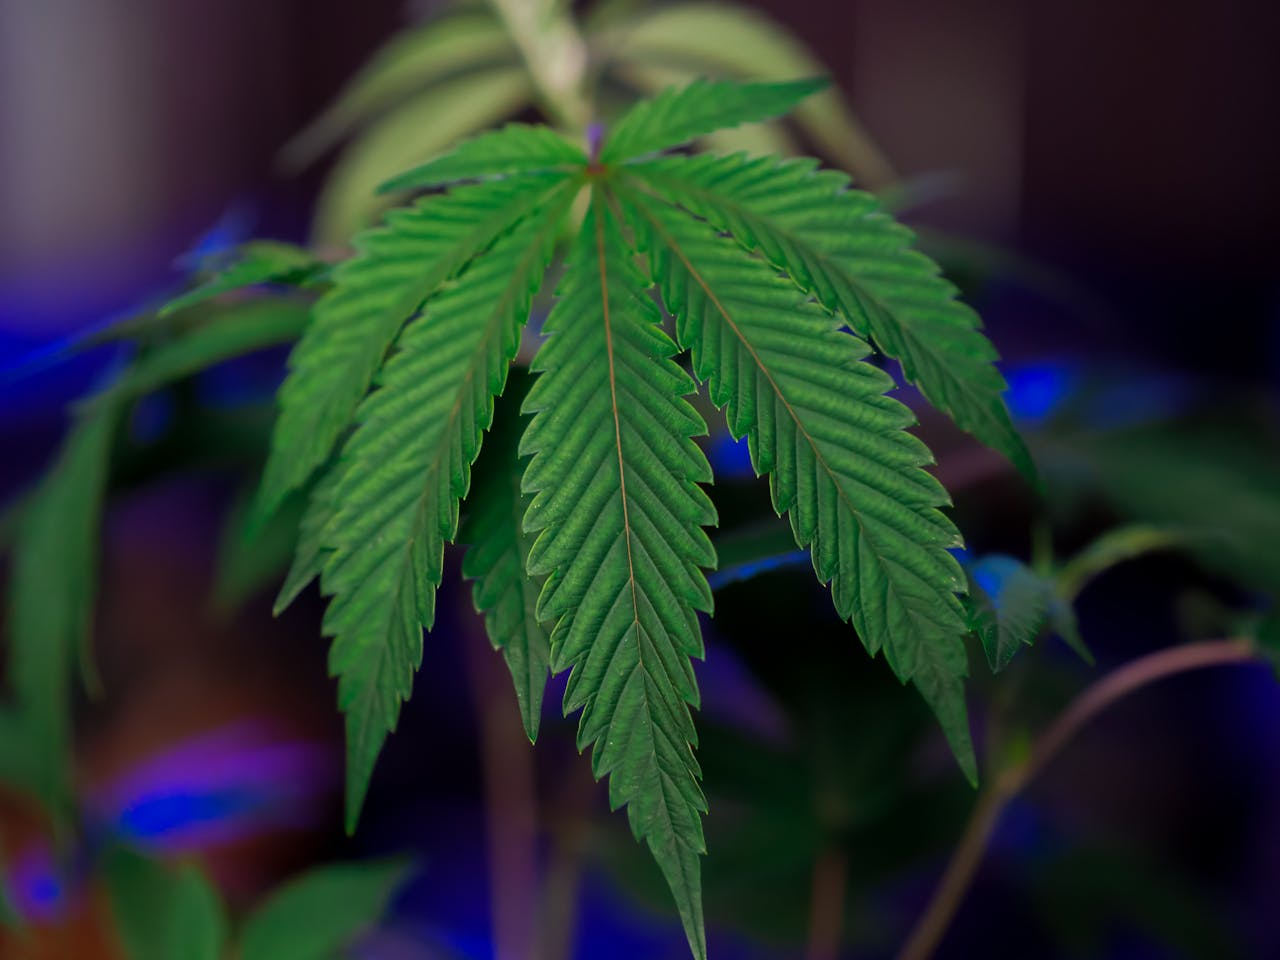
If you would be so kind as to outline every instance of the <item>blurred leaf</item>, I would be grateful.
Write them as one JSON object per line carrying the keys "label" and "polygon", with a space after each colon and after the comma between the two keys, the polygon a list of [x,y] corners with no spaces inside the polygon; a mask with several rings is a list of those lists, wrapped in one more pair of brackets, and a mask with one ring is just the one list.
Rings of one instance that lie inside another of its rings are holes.
{"label": "blurred leaf", "polygon": [[96,588],[98,536],[113,437],[119,419],[120,405],[108,399],[83,413],[69,431],[55,464],[31,497],[20,520],[15,544],[9,607],[9,681],[15,693],[20,726],[29,741],[36,768],[29,771],[37,793],[57,821],[70,814],[70,726],[72,661],[78,655],[82,665],[90,664],[88,649]]}
{"label": "blurred leaf", "polygon": [[[322,536],[325,525],[332,516],[334,490],[342,473],[331,464],[321,470],[319,478],[301,494],[295,493],[292,497],[304,499],[306,505],[298,524],[293,557],[283,584],[273,606],[273,614],[278,617],[320,573],[323,551]],[[255,501],[251,503],[248,521],[252,528],[258,521]]]}
{"label": "blurred leaf", "polygon": [[1213,571],[1233,577],[1242,584],[1273,593],[1280,592],[1280,461],[1273,441],[1238,418],[1224,416],[1192,421],[1165,422],[1103,433],[1086,430],[1047,437],[1046,449],[1066,482],[1050,485],[1050,492],[1070,496],[1070,480],[1088,485],[1126,519],[1173,530],[1195,531],[1195,536],[1183,540],[1187,549]]}
{"label": "blurred leaf", "polygon": [[993,674],[1001,672],[1023,645],[1030,646],[1046,623],[1053,592],[1052,584],[1040,577],[1013,557],[996,554],[986,556],[971,565],[968,571],[972,588],[973,625],[981,641]]}
{"label": "blurred leaf", "polygon": [[1056,577],[1058,594],[1069,601],[1074,599],[1088,582],[1113,566],[1149,553],[1180,546],[1194,541],[1196,535],[1192,532],[1169,527],[1135,524],[1115,528],[1103,534],[1063,565]]}
{"label": "blurred leaf", "polygon": [[97,402],[137,397],[230,359],[269,347],[292,342],[300,336],[308,321],[310,308],[304,301],[273,296],[219,307],[206,323],[144,352]]}
{"label": "blurred leaf", "polygon": [[244,244],[237,252],[237,257],[228,265],[206,281],[161,306],[157,312],[157,317],[162,318],[228,292],[267,283],[303,285],[312,279],[326,267],[306,250],[291,244],[265,240],[260,240]]}
{"label": "blurred leaf", "polygon": [[1228,960],[1245,956],[1238,938],[1224,919],[1226,915],[1210,897],[1167,869],[1118,850],[1078,849],[1053,857],[1037,867],[1029,886],[1037,910],[1047,921],[1069,957],[1093,958],[1106,955],[1120,924],[1124,924],[1177,951],[1176,956],[1209,960]]}
{"label": "blurred leaf", "polygon": [[[600,60],[650,68],[657,66],[678,67],[700,75],[725,76],[751,80],[790,80],[829,72],[788,30],[759,13],[739,6],[713,2],[693,2],[663,6],[647,10],[631,21],[602,28],[590,41]],[[856,175],[865,186],[876,189],[897,179],[888,161],[857,121],[847,103],[836,87],[809,98],[795,113],[796,120],[816,145],[837,163]]]}
{"label": "blurred leaf", "polygon": [[433,157],[468,136],[512,114],[528,102],[533,90],[523,68],[511,66],[488,69],[441,83],[404,101],[377,121],[343,152],[317,201],[313,231],[317,243],[347,246],[356,231],[370,223],[389,201],[376,195],[378,187],[389,179]]}
{"label": "blurred leaf", "polygon": [[224,612],[238,608],[273,582],[283,577],[292,563],[307,500],[301,491],[286,499],[278,510],[261,519],[251,515],[252,491],[237,499],[224,520],[219,546],[217,570],[213,592],[213,601],[216,608]]}
{"label": "blurred leaf", "polygon": [[128,960],[219,960],[227,937],[227,922],[217,893],[194,864],[187,864],[173,871],[160,863],[124,849],[117,849],[108,855],[105,870],[113,914]]}
{"label": "blurred leaf", "polygon": [[327,960],[340,954],[353,940],[376,924],[383,915],[392,896],[408,876],[410,865],[401,859],[374,862],[331,865],[314,869],[287,883],[247,920],[241,944],[240,960]]}
{"label": "blurred leaf", "polygon": [[1050,601],[1048,615],[1048,627],[1054,633],[1089,666],[1094,666],[1096,662],[1094,656],[1085,643],[1080,633],[1075,610],[1071,602],[1059,596],[1054,596]]}
{"label": "blurred leaf", "polygon": [[504,28],[485,7],[479,6],[457,12],[396,34],[345,88],[336,100],[286,146],[280,157],[287,168],[296,169],[308,164],[338,141],[400,99],[470,70],[498,65],[516,65],[518,55]]}

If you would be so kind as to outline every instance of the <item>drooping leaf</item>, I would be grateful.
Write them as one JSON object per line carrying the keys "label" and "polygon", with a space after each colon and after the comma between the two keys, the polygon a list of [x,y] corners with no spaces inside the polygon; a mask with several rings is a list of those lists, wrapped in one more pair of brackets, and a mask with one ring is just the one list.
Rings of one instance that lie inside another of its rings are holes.
{"label": "drooping leaf", "polygon": [[398,331],[430,295],[563,184],[564,176],[493,181],[459,188],[446,195],[430,197],[388,216],[386,226],[361,235],[357,240],[358,254],[335,271],[333,289],[316,304],[311,324],[290,357],[290,372],[279,392],[280,413],[260,494],[261,512],[268,512],[324,462],[350,421]]}
{"label": "drooping leaf", "polygon": [[585,165],[588,159],[582,150],[548,127],[512,123],[495,132],[484,134],[462,143],[447,153],[424,164],[394,177],[379,187],[379,193],[422,189],[464,180],[485,179],[524,173],[534,173]]}
{"label": "drooping leaf", "polygon": [[1107,531],[1065,563],[1057,576],[1058,590],[1065,598],[1074,598],[1093,579],[1112,567],[1151,552],[1169,549],[1207,538],[1205,534],[1196,535],[1195,531],[1141,524],[1134,524],[1118,527]]}
{"label": "drooping leaf", "polygon": [[845,175],[816,169],[813,161],[700,156],[660,158],[629,167],[652,189],[732,235],[743,247],[763,255],[773,266],[786,272],[802,290],[901,363],[905,374],[935,406],[951,415],[960,426],[1006,456],[1024,475],[1035,480],[1035,469],[1024,443],[1013,426],[1002,396],[1007,384],[995,364],[997,352],[982,333],[978,316],[958,299],[933,262],[911,248],[912,233],[883,212],[871,195],[849,189]]}
{"label": "drooping leaf", "polygon": [[30,742],[30,757],[36,767],[28,772],[40,796],[56,820],[70,813],[71,696],[73,663],[89,661],[87,652],[96,592],[98,538],[111,449],[121,410],[120,404],[108,399],[87,408],[68,433],[56,462],[26,506],[15,543],[9,609],[9,681],[15,696],[21,732]]}
{"label": "drooping leaf", "polygon": [[107,393],[114,398],[137,398],[178,380],[239,356],[297,340],[306,328],[309,312],[307,303],[292,298],[272,297],[231,305],[220,309],[206,322],[142,353],[125,371]]}
{"label": "drooping leaf", "polygon": [[477,466],[478,483],[467,499],[468,515],[459,538],[469,546],[462,565],[463,576],[474,581],[474,606],[484,617],[487,634],[494,648],[501,651],[513,679],[523,724],[530,741],[536,741],[550,662],[550,627],[537,616],[537,602],[543,579],[528,574],[528,557],[535,537],[523,530],[523,519],[531,498],[522,494],[521,483],[524,465],[518,454],[519,440],[524,421],[517,414],[524,391],[508,387],[504,399],[507,415],[499,414],[484,456]]}
{"label": "drooping leaf", "polygon": [[600,159],[607,164],[671,148],[718,130],[774,118],[785,114],[804,98],[826,86],[824,78],[781,83],[745,84],[699,80],[681,89],[669,89],[652,99],[641,101],[622,117],[609,135],[601,151]]}
{"label": "drooping leaf", "polygon": [[[359,409],[357,429],[342,450],[332,496],[334,509],[319,538],[324,550],[321,591],[331,597],[322,628],[333,639],[328,667],[339,679],[339,704],[347,718],[347,827],[353,831],[377,756],[387,734],[395,730],[401,702],[408,698],[422,651],[422,629],[433,626],[436,588],[442,580],[444,544],[456,536],[460,499],[470,487],[470,469],[493,415],[493,396],[501,392],[534,296],[548,267],[559,226],[580,186],[576,179],[559,177],[553,190],[535,188],[541,207],[470,264],[456,282],[431,299],[398,340],[375,389]],[[424,229],[436,230],[439,214]]]}
{"label": "drooping leaf", "polygon": [[326,267],[308,251],[291,244],[259,239],[246,244],[240,248],[235,259],[226,267],[193,289],[167,302],[158,309],[157,316],[161,318],[232,291],[270,283],[302,285],[315,279]]}
{"label": "drooping leaf", "polygon": [[220,960],[227,935],[227,921],[217,893],[195,865],[188,864],[174,870],[130,851],[121,849],[108,854],[105,871],[113,916],[128,960]]}
{"label": "drooping leaf", "polygon": [[329,960],[340,955],[357,938],[378,922],[395,892],[405,882],[410,865],[400,859],[372,862],[330,865],[314,869],[290,881],[276,891],[247,920],[240,943],[239,960]]}
{"label": "drooping leaf", "polygon": [[286,146],[281,157],[285,165],[295,169],[310,163],[338,141],[403,98],[470,71],[501,65],[514,65],[518,54],[502,24],[483,6],[475,6],[402,31],[385,44],[343,90],[335,101]]}
{"label": "drooping leaf", "polygon": [[[625,77],[635,76],[633,70],[678,69],[691,75],[761,81],[782,81],[829,72],[797,38],[761,12],[741,5],[700,1],[646,6],[636,15],[599,31],[591,39],[598,59]],[[818,149],[868,187],[877,190],[895,181],[895,174],[886,157],[863,128],[838,88],[833,86],[803,100],[792,117]]]}
{"label": "drooping leaf", "polygon": [[676,319],[678,340],[692,351],[695,376],[710,384],[712,402],[726,409],[730,434],[747,437],[754,469],[769,476],[774,509],[788,515],[797,544],[810,550],[818,580],[830,586],[839,616],[852,622],[870,654],[881,652],[903,683],[913,679],[937,713],[965,774],[976,780],[976,767],[964,704],[963,679],[967,672],[963,610],[955,594],[964,589],[963,573],[947,549],[961,543],[960,534],[939,508],[949,502],[944,489],[922,468],[933,461],[926,447],[905,429],[915,422],[907,407],[883,395],[894,386],[888,375],[864,360],[870,351],[762,261],[743,256],[739,246],[685,213],[632,188],[626,192],[628,214],[646,250],[665,305]]}
{"label": "drooping leaf", "polygon": [[517,112],[531,97],[532,91],[526,70],[515,66],[500,66],[479,71],[445,81],[407,99],[371,125],[361,136],[341,153],[316,203],[312,228],[313,241],[320,245],[348,245],[354,232],[370,226],[388,205],[387,198],[378,194],[378,187],[390,178],[433,157],[462,139]]}
{"label": "drooping leaf", "polygon": [[994,553],[983,557],[969,567],[975,630],[982,644],[992,671],[997,674],[1004,669],[1023,645],[1030,646],[1045,626],[1054,594],[1052,583],[1043,579],[1013,557]]}
{"label": "drooping leaf", "polygon": [[611,807],[626,806],[633,835],[648,844],[674,895],[694,956],[705,958],[699,857],[705,848],[700,815],[706,808],[693,749],[696,737],[689,706],[699,701],[690,659],[704,653],[696,613],[711,608],[712,598],[701,568],[715,565],[714,552],[702,527],[715,523],[714,507],[696,484],[710,480],[709,464],[690,438],[705,432],[705,424],[683,398],[694,385],[670,359],[677,349],[665,334],[599,185],[545,329],[550,335],[534,361],[539,374],[524,407],[534,414],[520,449],[534,456],[525,473],[524,490],[535,495],[524,520],[527,530],[539,534],[529,555],[529,572],[548,577],[539,600],[537,615],[555,620],[552,641],[553,670],[571,669],[564,701],[565,713],[582,710],[577,743],[593,746],[592,765],[597,779],[608,774]]}

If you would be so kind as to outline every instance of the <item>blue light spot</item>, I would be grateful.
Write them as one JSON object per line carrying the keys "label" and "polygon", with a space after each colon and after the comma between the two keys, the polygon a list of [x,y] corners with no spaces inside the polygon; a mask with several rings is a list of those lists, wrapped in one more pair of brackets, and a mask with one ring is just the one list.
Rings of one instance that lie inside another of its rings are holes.
{"label": "blue light spot", "polygon": [[1067,364],[1060,362],[1046,362],[1013,368],[1006,372],[1009,386],[1004,396],[1014,418],[1029,423],[1043,422],[1059,411],[1076,386],[1077,374]]}
{"label": "blue light spot", "polygon": [[745,439],[736,440],[726,431],[716,433],[711,442],[708,457],[714,472],[718,478],[736,478],[755,477],[755,472],[751,462],[749,446]]}
{"label": "blue light spot", "polygon": [[228,791],[219,793],[186,793],[160,794],[143,797],[122,812],[119,819],[119,828],[124,835],[139,839],[155,839],[193,826],[225,820],[251,810],[258,804],[258,800],[243,791]]}

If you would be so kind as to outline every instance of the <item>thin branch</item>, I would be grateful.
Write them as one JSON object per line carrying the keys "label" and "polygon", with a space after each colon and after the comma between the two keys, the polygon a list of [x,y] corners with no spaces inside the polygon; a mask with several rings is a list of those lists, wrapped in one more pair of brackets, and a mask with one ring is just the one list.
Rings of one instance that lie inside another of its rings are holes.
{"label": "thin branch", "polygon": [[806,960],[837,960],[842,935],[848,868],[846,856],[841,849],[833,848],[823,853],[815,863],[813,871],[806,955]]}
{"label": "thin branch", "polygon": [[1003,810],[1096,716],[1121,699],[1164,678],[1205,667],[1256,662],[1255,646],[1248,640],[1227,639],[1181,645],[1157,651],[1122,666],[1090,685],[1061,712],[1034,744],[1025,762],[1000,774],[990,787],[981,792],[960,840],[927,907],[914,926],[898,956],[899,960],[925,960],[932,956],[967,893]]}

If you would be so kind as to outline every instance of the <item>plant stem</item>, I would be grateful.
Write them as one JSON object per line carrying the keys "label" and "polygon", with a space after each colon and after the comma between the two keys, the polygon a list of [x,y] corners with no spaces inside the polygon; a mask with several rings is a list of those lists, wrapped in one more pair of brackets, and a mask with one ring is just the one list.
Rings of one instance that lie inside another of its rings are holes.
{"label": "plant stem", "polygon": [[1085,689],[1056,718],[1034,744],[1026,760],[997,776],[990,787],[982,791],[936,890],[926,908],[914,926],[898,956],[899,960],[925,960],[932,956],[967,893],[1003,810],[1071,741],[1096,716],[1121,699],[1161,679],[1203,667],[1256,662],[1255,646],[1246,639],[1227,639],[1180,645],[1143,656],[1114,670]]}
{"label": "plant stem", "polygon": [[530,960],[537,955],[537,887],[537,807],[531,746],[525,737],[508,680],[482,632],[473,628],[464,632],[465,655],[478,720],[483,780],[486,842],[488,852],[491,922],[495,960]]}
{"label": "plant stem", "polygon": [[843,850],[832,848],[822,853],[814,865],[811,890],[811,900],[805,960],[837,960],[842,935],[848,866]]}

